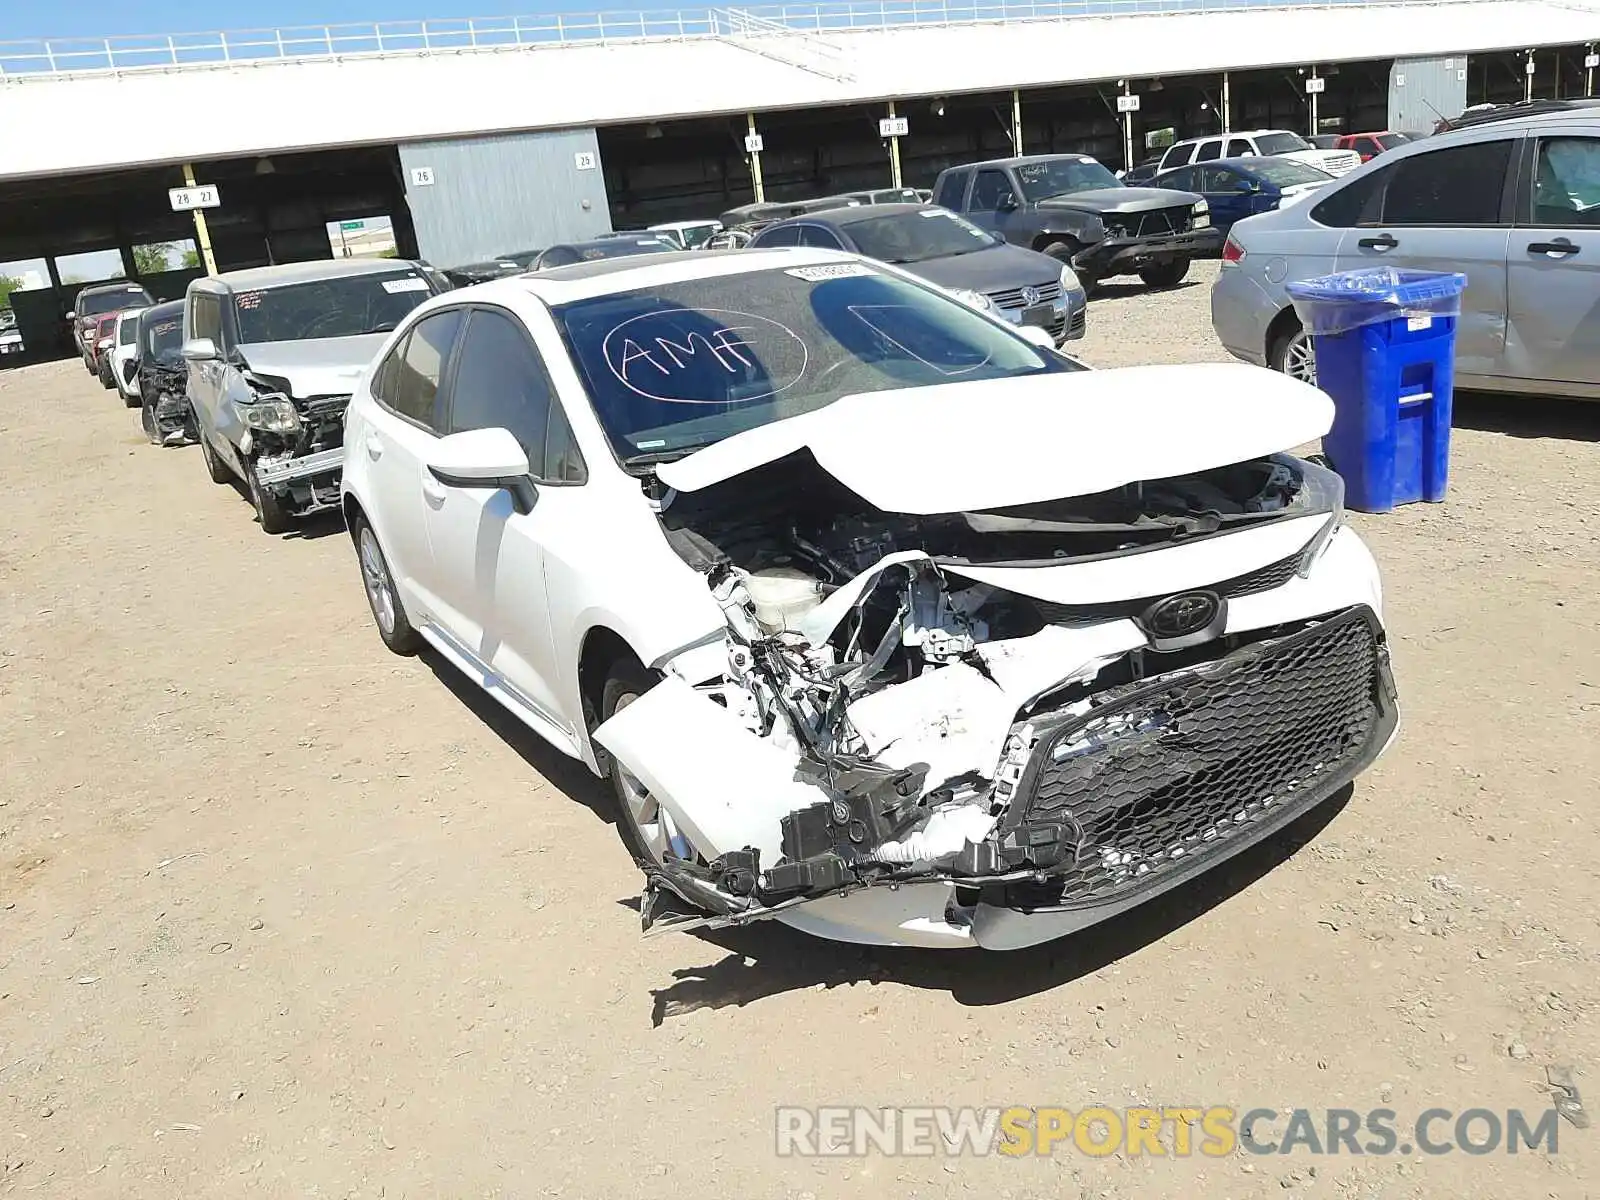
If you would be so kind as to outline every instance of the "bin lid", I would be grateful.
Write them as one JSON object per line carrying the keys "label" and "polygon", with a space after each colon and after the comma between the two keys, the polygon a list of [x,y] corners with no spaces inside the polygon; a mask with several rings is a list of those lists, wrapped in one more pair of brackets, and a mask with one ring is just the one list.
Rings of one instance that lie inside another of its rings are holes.
{"label": "bin lid", "polygon": [[1315,334],[1332,334],[1402,317],[1432,316],[1451,317],[1459,315],[1461,296],[1468,278],[1459,273],[1376,266],[1285,283],[1302,323]]}

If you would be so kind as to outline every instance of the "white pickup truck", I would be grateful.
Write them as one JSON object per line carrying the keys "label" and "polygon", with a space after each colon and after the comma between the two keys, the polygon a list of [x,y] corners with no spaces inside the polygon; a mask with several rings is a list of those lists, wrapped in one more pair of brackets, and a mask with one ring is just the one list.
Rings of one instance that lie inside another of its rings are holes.
{"label": "white pickup truck", "polygon": [[1288,130],[1251,130],[1199,137],[1175,143],[1164,152],[1158,169],[1163,171],[1195,162],[1205,162],[1223,158],[1271,156],[1287,158],[1308,164],[1335,176],[1347,174],[1361,165],[1361,156],[1354,151],[1316,148],[1300,135]]}

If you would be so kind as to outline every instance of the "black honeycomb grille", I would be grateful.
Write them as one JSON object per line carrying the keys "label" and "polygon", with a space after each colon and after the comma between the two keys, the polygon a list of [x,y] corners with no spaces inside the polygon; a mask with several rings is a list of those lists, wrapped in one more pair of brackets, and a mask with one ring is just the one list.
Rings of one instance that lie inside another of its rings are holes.
{"label": "black honeycomb grille", "polygon": [[1250,826],[1324,798],[1342,770],[1362,760],[1386,725],[1384,677],[1377,625],[1363,606],[1276,640],[1254,643],[1209,663],[1154,681],[1110,690],[1093,710],[1040,738],[1007,824],[1066,823],[1078,838],[1071,864],[1052,873],[1063,884],[1059,904],[1095,904],[1152,884],[1163,874],[1216,851]]}

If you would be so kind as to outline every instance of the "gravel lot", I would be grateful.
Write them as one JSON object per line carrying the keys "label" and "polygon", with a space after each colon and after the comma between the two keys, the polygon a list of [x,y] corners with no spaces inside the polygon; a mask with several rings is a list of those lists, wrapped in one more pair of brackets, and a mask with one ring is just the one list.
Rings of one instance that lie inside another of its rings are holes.
{"label": "gravel lot", "polygon": [[[1405,721],[1400,741],[1352,791],[1206,881],[1079,938],[1011,956],[869,951],[812,941],[775,925],[732,935],[638,937],[637,874],[599,815],[597,787],[433,658],[395,659],[372,631],[349,543],[335,521],[280,540],[260,534],[240,493],[207,481],[197,452],[147,446],[132,415],[72,362],[0,374],[0,1196],[169,1197],[1045,1197],[1585,1197],[1600,1196],[1598,1134],[1562,1122],[1557,1155],[1124,1158],[778,1160],[772,1114],[778,1104],[1208,1105],[1397,1110],[1402,1129],[1427,1107],[1545,1110],[1545,1066],[1569,1063],[1600,1108],[1600,942],[1594,781],[1599,774],[1600,408],[1461,400],[1451,501],[1355,520],[1381,560]],[[1083,355],[1098,366],[1221,358],[1208,326],[1208,265],[1190,286],[1160,296],[1113,284],[1093,305]]]}

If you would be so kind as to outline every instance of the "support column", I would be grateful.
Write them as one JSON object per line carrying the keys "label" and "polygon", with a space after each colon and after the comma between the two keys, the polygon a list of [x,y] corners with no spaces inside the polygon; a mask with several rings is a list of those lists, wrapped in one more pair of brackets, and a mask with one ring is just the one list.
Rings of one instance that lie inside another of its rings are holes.
{"label": "support column", "polygon": [[[1131,110],[1125,109],[1122,114],[1123,130],[1124,170],[1131,170],[1134,165],[1133,154],[1133,134],[1132,130],[1133,114]],[[1125,97],[1131,96],[1131,82],[1123,80],[1123,93]]]}
{"label": "support column", "polygon": [[1228,72],[1224,71],[1222,77],[1221,108],[1221,131],[1225,134],[1231,131],[1231,102],[1230,77]]}
{"label": "support column", "polygon": [[[898,136],[890,135],[891,187],[899,188],[903,185],[898,140]],[[892,122],[896,117],[896,110],[895,103],[891,100],[888,105],[888,117]]]}
{"label": "support column", "polygon": [[1320,132],[1319,109],[1320,95],[1324,86],[1322,79],[1318,76],[1316,67],[1313,65],[1306,84],[1306,91],[1309,101],[1310,135],[1314,136]]}
{"label": "support column", "polygon": [[1012,112],[1011,135],[1013,154],[1019,156],[1024,153],[1020,93],[1018,89],[1012,89]]}
{"label": "support column", "polygon": [[1525,71],[1525,101],[1532,99],[1533,81],[1535,70],[1535,64],[1533,51],[1526,51]]}
{"label": "support column", "polygon": [[762,140],[757,128],[753,113],[747,113],[747,126],[746,147],[752,178],[754,201],[758,203],[764,203],[764,184],[761,165]]}
{"label": "support column", "polygon": [[[210,275],[218,274],[204,209],[196,208],[192,212],[196,233],[196,240],[206,272]],[[186,186],[191,188],[197,186],[196,177],[192,164],[186,162],[182,167]]]}
{"label": "support column", "polygon": [[1585,97],[1592,97],[1594,93],[1594,66],[1599,65],[1595,51],[1594,43],[1586,44],[1584,61],[1586,78],[1585,89]]}

